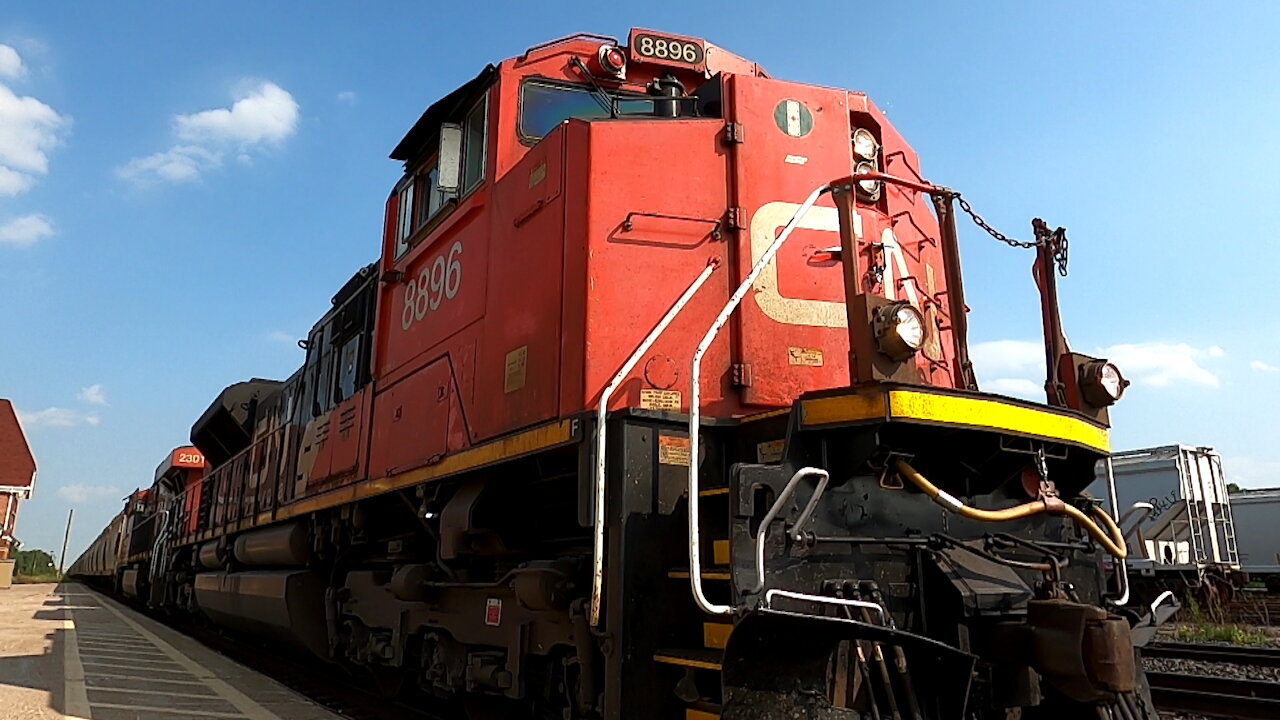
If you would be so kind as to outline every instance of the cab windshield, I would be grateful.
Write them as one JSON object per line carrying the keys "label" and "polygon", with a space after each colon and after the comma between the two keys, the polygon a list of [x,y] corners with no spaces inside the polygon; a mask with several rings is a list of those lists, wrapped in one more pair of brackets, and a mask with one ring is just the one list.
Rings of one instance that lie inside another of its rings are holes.
{"label": "cab windshield", "polygon": [[[521,89],[521,94],[519,131],[522,139],[534,143],[550,132],[561,123],[571,118],[589,119],[610,117],[609,112],[598,95],[594,95],[589,88],[560,85],[526,80]],[[653,99],[640,97],[620,97],[617,101],[619,115],[654,115]]]}

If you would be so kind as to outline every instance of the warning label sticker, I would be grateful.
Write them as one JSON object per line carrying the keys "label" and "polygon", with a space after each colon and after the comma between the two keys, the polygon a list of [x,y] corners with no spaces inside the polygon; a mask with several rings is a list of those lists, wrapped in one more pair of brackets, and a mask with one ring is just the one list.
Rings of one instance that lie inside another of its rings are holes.
{"label": "warning label sticker", "polygon": [[790,365],[820,367],[824,364],[823,352],[821,349],[813,348],[789,347],[788,350],[788,357]]}
{"label": "warning label sticker", "polygon": [[681,408],[682,397],[680,392],[675,390],[641,389],[640,394],[640,406],[644,409],[680,412]]}
{"label": "warning label sticker", "polygon": [[501,622],[502,608],[502,600],[498,598],[487,598],[484,623],[489,626],[499,626]]}
{"label": "warning label sticker", "polygon": [[511,393],[524,387],[526,380],[528,353],[528,346],[522,346],[506,354],[505,360],[504,393]]}
{"label": "warning label sticker", "polygon": [[690,447],[690,442],[688,438],[663,435],[659,435],[658,454],[660,464],[689,466],[691,454]]}
{"label": "warning label sticker", "polygon": [[780,439],[758,443],[757,448],[757,461],[760,463],[775,463],[781,461],[785,446],[785,440]]}

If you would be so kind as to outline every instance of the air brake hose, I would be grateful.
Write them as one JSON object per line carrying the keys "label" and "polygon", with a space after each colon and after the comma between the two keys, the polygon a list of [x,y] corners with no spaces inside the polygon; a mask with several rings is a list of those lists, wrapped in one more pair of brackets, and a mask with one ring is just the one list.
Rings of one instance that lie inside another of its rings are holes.
{"label": "air brake hose", "polygon": [[897,459],[894,465],[900,474],[915,485],[938,504],[959,515],[983,522],[1003,522],[1028,517],[1042,513],[1066,515],[1086,530],[1108,553],[1121,560],[1127,557],[1126,543],[1118,527],[1112,518],[1100,508],[1093,508],[1093,512],[1107,527],[1106,531],[1079,509],[1060,500],[1043,498],[1039,500],[1000,510],[987,510],[971,507],[937,487],[902,459]]}

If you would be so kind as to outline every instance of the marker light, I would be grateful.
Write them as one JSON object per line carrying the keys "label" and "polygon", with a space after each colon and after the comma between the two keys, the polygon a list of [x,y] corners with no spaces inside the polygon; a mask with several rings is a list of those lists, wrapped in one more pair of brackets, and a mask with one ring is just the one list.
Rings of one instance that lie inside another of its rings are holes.
{"label": "marker light", "polygon": [[[860,191],[873,200],[879,198],[880,188],[880,182],[876,180],[861,180],[857,183]],[[869,162],[859,162],[855,169],[855,175],[874,173],[876,170],[875,166]]]}
{"label": "marker light", "polygon": [[878,144],[870,131],[864,128],[859,128],[853,132],[852,139],[853,150],[858,157],[867,160],[874,160],[878,152]]}
{"label": "marker light", "polygon": [[925,338],[925,327],[924,318],[920,311],[907,302],[898,302],[883,306],[876,312],[872,329],[881,351],[892,359],[901,361],[910,357],[923,345]]}
{"label": "marker light", "polygon": [[599,50],[598,57],[601,67],[606,71],[620,77],[625,73],[626,63],[626,57],[620,48],[610,45],[602,45]]}
{"label": "marker light", "polygon": [[1117,366],[1105,360],[1095,360],[1082,366],[1080,372],[1080,387],[1085,400],[1094,407],[1105,407],[1113,404],[1120,399],[1130,382],[1124,378]]}

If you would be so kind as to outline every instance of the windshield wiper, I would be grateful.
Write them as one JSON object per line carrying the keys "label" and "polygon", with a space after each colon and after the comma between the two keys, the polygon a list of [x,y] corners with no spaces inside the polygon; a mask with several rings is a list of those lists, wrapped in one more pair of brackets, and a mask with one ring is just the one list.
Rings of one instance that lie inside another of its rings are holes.
{"label": "windshield wiper", "polygon": [[574,57],[571,64],[584,76],[590,85],[592,96],[609,115],[612,120],[618,118],[617,98],[609,93],[599,84],[597,80],[580,58]]}

